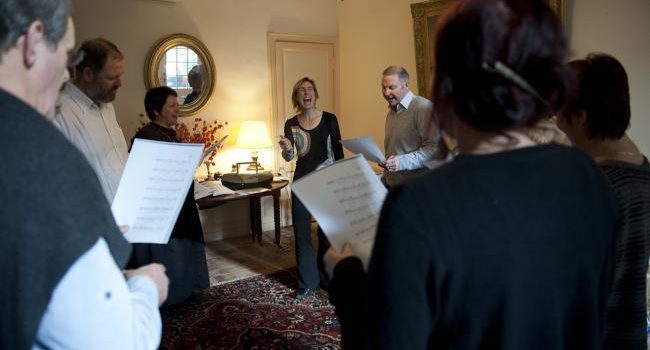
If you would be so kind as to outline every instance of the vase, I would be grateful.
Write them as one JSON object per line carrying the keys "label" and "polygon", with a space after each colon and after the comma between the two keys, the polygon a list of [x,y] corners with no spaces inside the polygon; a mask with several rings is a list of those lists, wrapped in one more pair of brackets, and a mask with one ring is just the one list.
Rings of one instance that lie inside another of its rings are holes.
{"label": "vase", "polygon": [[208,162],[204,162],[205,166],[206,164],[207,173],[206,177],[206,181],[208,181],[212,179],[212,177],[210,169],[211,164]]}

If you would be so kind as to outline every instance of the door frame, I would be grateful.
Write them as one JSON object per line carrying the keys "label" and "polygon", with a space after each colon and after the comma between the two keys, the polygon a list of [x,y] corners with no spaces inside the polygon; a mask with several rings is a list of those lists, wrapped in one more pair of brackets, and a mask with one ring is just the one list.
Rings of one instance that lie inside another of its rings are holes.
{"label": "door frame", "polygon": [[340,59],[338,53],[338,41],[336,36],[305,35],[297,34],[286,34],[267,32],[267,43],[269,71],[270,95],[271,104],[272,138],[274,142],[274,173],[280,168],[280,163],[285,161],[278,156],[280,152],[276,141],[279,135],[283,134],[285,115],[281,115],[280,111],[283,101],[278,101],[279,93],[283,82],[277,79],[277,75],[279,68],[276,59],[276,48],[278,43],[285,42],[312,44],[329,44],[333,46],[333,51],[334,59],[332,72],[334,81],[332,95],[334,112],[338,117],[339,105],[339,83],[340,79],[339,74]]}

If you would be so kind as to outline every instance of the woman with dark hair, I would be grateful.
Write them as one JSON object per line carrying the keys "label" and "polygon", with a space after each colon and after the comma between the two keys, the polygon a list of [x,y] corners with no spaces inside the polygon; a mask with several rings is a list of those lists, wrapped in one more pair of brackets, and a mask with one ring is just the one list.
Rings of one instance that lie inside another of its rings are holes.
{"label": "woman with dark hair", "polygon": [[[292,95],[292,104],[298,114],[286,121],[284,128],[284,135],[279,142],[283,157],[286,161],[290,161],[297,155],[296,169],[292,180],[297,180],[320,167],[330,165],[336,160],[343,158],[343,150],[340,141],[341,137],[338,122],[335,115],[317,108],[316,103],[319,96],[315,81],[308,77],[303,77],[294,84]],[[330,245],[320,227],[317,228],[318,242],[317,255],[313,252],[311,237],[311,215],[304,205],[296,196],[292,195],[292,215],[297,265],[298,282],[297,299],[301,299],[316,292],[320,287],[328,288],[329,280],[323,266],[322,257]]]}
{"label": "woman with dark hair", "polygon": [[616,211],[606,179],[590,158],[578,149],[557,145],[538,145],[525,135],[524,129],[555,113],[564,101],[570,75],[563,63],[566,53],[566,41],[558,19],[545,2],[532,0],[459,0],[440,22],[436,46],[436,67],[434,87],[434,118],[442,130],[457,139],[459,155],[451,162],[391,190],[383,206],[367,275],[347,245],[340,254],[330,250],[325,258],[328,267],[335,266],[329,292],[340,318],[345,348],[400,349],[600,349],[616,228]]}
{"label": "woman with dark hair", "polygon": [[605,54],[589,54],[586,58],[573,61],[568,64],[577,74],[577,88],[574,96],[557,119],[558,126],[567,134],[575,146],[587,152],[601,168],[610,182],[619,205],[620,230],[617,238],[615,270],[607,308],[607,320],[605,338],[605,349],[647,349],[646,276],[650,254],[650,163],[626,134],[631,117],[627,74],[620,62],[613,57]]}
{"label": "woman with dark hair", "polygon": [[[133,244],[134,249],[128,266],[133,268],[154,262],[163,264],[170,279],[169,295],[165,305],[169,305],[190,299],[200,299],[202,295],[193,293],[209,287],[209,282],[203,233],[198,211],[194,199],[194,189],[192,184],[187,194],[168,243],[164,244],[145,244],[139,243]],[[164,86],[150,89],[146,94],[144,100],[145,110],[151,122],[139,130],[134,138],[154,140],[168,142],[181,142],[177,139],[174,127],[178,123],[179,107],[176,90]]]}

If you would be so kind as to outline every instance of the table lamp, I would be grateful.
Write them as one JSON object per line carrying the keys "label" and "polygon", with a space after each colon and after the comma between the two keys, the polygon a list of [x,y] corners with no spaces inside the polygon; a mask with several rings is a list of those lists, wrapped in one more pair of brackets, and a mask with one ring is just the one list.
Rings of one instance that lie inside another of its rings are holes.
{"label": "table lamp", "polygon": [[272,147],[272,142],[270,138],[268,130],[264,121],[244,121],[241,126],[236,143],[236,147],[241,148],[251,149],[251,156],[253,164],[250,164],[247,168],[247,170],[255,170],[257,171],[264,170],[258,161],[258,149]]}

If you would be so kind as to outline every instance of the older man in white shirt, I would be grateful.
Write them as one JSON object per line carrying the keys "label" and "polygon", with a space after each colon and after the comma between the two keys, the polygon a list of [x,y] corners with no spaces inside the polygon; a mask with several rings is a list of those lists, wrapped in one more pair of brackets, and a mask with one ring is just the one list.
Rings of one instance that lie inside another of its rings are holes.
{"label": "older man in white shirt", "polygon": [[114,199],[128,155],[128,150],[123,133],[117,122],[114,109],[112,103],[121,84],[121,77],[124,72],[122,54],[115,45],[107,40],[99,38],[84,42],[80,49],[84,56],[83,60],[75,68],[75,80],[66,84],[59,101],[59,110],[54,117],[54,123],[71,142],[76,145],[85,156],[97,174],[104,192],[110,203]]}

